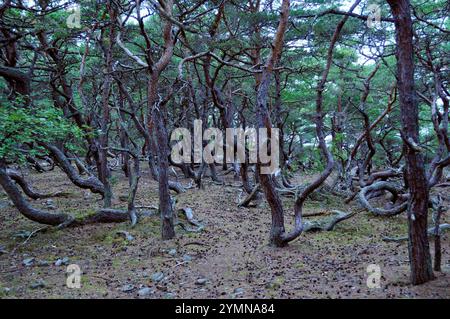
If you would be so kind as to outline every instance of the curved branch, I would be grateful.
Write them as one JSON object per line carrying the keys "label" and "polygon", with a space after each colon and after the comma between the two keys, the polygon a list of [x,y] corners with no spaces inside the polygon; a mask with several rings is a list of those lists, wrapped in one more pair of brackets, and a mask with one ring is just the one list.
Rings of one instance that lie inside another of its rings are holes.
{"label": "curved branch", "polygon": [[[400,237],[389,237],[385,236],[384,238],[383,236],[383,241],[390,242],[395,242],[408,241],[408,236]],[[438,233],[441,234],[445,231],[448,230],[450,230],[450,224],[449,224],[443,223],[445,224],[440,224],[438,228]],[[436,229],[433,225],[433,227],[428,228],[427,233],[429,237],[437,235],[436,234]]]}
{"label": "curved branch", "polygon": [[338,210],[333,210],[333,217],[328,217],[315,221],[305,221],[303,231],[305,232],[312,231],[310,232],[317,231],[332,231],[337,224],[352,217],[356,215],[357,212],[346,213]]}
{"label": "curved branch", "polygon": [[19,185],[27,196],[35,200],[42,198],[47,198],[60,196],[64,196],[66,193],[60,191],[58,192],[43,194],[35,191],[32,187],[24,178],[20,173],[16,171],[11,169],[7,169],[6,172],[9,177]]}
{"label": "curved branch", "polygon": [[396,187],[390,183],[381,181],[375,183],[368,186],[362,188],[359,193],[358,196],[359,201],[364,208],[376,215],[381,216],[392,216],[397,215],[401,213],[406,210],[408,205],[407,201],[406,201],[400,205],[395,207],[391,209],[382,209],[373,207],[368,201],[367,197],[367,193],[375,191],[386,190],[390,191],[396,198],[400,190]]}
{"label": "curved branch", "polygon": [[77,186],[84,189],[89,189],[93,193],[101,194],[103,197],[105,194],[105,190],[104,186],[99,179],[92,175],[86,178],[82,178],[77,172],[65,155],[60,149],[55,146],[51,145],[47,143],[40,142],[39,144],[47,149],[58,165],[67,175],[72,182]]}

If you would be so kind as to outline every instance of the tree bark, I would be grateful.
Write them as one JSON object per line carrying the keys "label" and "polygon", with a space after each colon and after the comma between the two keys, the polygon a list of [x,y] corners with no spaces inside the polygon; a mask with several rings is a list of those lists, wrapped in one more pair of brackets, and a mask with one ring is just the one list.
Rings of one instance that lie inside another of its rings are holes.
{"label": "tree bark", "polygon": [[[270,132],[272,125],[267,105],[268,96],[271,77],[273,70],[280,58],[282,50],[284,38],[284,34],[287,28],[290,6],[290,0],[282,0],[280,19],[277,31],[272,44],[272,51],[264,67],[257,90],[256,112],[257,116],[258,127],[265,128]],[[282,204],[271,175],[267,174],[261,174],[259,164],[256,168],[260,184],[271,210],[272,218],[272,222],[270,234],[270,244],[277,247],[284,247],[287,243],[283,237],[285,233],[284,220],[284,213]]]}
{"label": "tree bark", "polygon": [[[172,202],[169,190],[168,172],[169,166],[168,153],[168,135],[165,126],[164,120],[166,117],[167,111],[165,103],[158,103],[158,99],[157,91],[160,74],[168,65],[173,54],[174,41],[172,35],[172,23],[167,19],[163,30],[164,44],[164,52],[158,61],[152,69],[148,85],[148,108],[151,118],[149,122],[150,133],[154,133],[154,137],[157,142],[157,152],[159,195],[159,208],[161,216],[162,226],[162,239],[170,239],[175,237],[173,210]],[[172,14],[173,4],[173,0],[168,0],[164,2],[164,10],[170,17]]]}
{"label": "tree bark", "polygon": [[22,214],[29,219],[41,223],[51,225],[58,225],[63,223],[67,221],[68,216],[64,214],[60,213],[50,213],[37,209],[33,208],[24,198],[19,190],[16,186],[13,181],[10,177],[7,172],[6,166],[4,162],[0,160],[0,184],[3,188],[10,199],[18,210]]}
{"label": "tree bark", "polygon": [[417,285],[434,279],[427,233],[427,223],[429,194],[428,183],[425,172],[423,155],[413,145],[419,144],[418,106],[415,95],[414,86],[413,36],[410,4],[410,0],[388,0],[395,21],[395,25],[397,49],[396,53],[397,61],[397,73],[402,130],[406,152],[405,156],[407,172],[406,178],[410,189],[410,197],[408,205],[409,251],[410,266],[411,272],[410,277],[412,284]]}

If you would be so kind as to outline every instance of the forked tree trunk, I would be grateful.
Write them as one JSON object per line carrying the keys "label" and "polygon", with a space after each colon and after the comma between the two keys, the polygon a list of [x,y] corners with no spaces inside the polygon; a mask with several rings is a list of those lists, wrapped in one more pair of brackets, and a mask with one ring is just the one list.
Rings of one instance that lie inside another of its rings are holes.
{"label": "forked tree trunk", "polygon": [[412,284],[417,285],[434,279],[427,233],[427,224],[429,193],[428,184],[425,172],[423,155],[413,146],[419,144],[418,104],[415,97],[414,84],[413,37],[412,23],[409,0],[388,0],[395,22],[397,50],[397,71],[402,130],[406,151],[405,158],[407,170],[406,178],[410,189],[410,199],[408,205],[409,242],[410,276]]}

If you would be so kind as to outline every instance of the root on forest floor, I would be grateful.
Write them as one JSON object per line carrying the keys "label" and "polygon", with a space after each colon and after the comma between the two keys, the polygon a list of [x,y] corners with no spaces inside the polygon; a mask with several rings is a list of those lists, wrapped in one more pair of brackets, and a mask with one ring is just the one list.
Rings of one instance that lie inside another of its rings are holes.
{"label": "root on forest floor", "polygon": [[[397,242],[406,241],[408,240],[408,236],[398,237],[389,237],[385,236],[384,238],[383,236],[383,241],[390,242]],[[442,235],[443,232],[450,229],[450,224],[445,223],[439,225],[438,235]],[[437,235],[435,229],[437,228],[434,226],[429,228],[428,228],[427,232],[429,237],[435,236]]]}
{"label": "root on forest floor", "polygon": [[380,181],[367,186],[362,188],[359,193],[358,196],[359,201],[363,207],[367,209],[370,212],[378,216],[392,216],[397,215],[401,213],[406,210],[408,205],[407,201],[405,201],[399,205],[389,209],[374,208],[368,201],[367,194],[371,192],[380,191],[386,190],[392,193],[393,197],[393,202],[395,202],[397,198],[399,198],[400,189],[391,183]]}
{"label": "root on forest floor", "polygon": [[193,212],[191,208],[181,208],[177,210],[177,213],[182,213],[186,219],[188,223],[196,227],[197,228],[192,228],[187,225],[187,223],[184,223],[179,220],[178,216],[177,216],[175,225],[179,225],[181,228],[187,232],[200,232],[204,229],[204,225],[203,225],[195,219],[194,220]]}
{"label": "root on forest floor", "polygon": [[332,231],[337,224],[354,216],[357,214],[357,211],[348,213],[337,210],[332,210],[333,216],[323,218],[319,220],[313,221],[305,221],[303,225],[303,231],[306,232],[311,231],[309,232],[320,231]]}
{"label": "root on forest floor", "polygon": [[255,199],[257,198],[257,193],[259,192],[260,188],[260,183],[256,184],[250,194],[247,195],[243,200],[239,202],[238,207],[249,207],[251,202]]}

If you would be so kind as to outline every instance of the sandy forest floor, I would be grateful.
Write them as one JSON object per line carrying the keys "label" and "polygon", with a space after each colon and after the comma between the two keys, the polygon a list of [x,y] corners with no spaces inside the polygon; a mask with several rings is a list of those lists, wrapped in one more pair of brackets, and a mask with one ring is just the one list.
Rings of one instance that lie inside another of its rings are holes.
{"label": "sandy forest floor", "polygon": [[[157,216],[144,217],[134,229],[126,224],[101,224],[69,229],[39,232],[24,243],[28,233],[43,226],[22,218],[0,191],[0,298],[252,298],[450,298],[450,237],[448,233],[442,238],[443,256],[443,273],[436,273],[437,279],[425,285],[414,287],[408,284],[408,266],[407,243],[382,242],[382,236],[403,236],[408,231],[404,215],[391,218],[376,218],[354,206],[345,206],[340,198],[326,197],[308,202],[305,213],[324,212],[335,209],[360,211],[356,216],[337,225],[334,231],[303,234],[286,248],[278,249],[267,246],[271,214],[265,202],[258,208],[237,208],[237,200],[241,190],[230,174],[226,179],[228,186],[215,185],[206,177],[204,190],[191,189],[177,196],[177,208],[188,207],[193,209],[195,217],[206,226],[203,232],[189,234],[178,226],[176,239],[164,242],[160,238],[160,223]],[[59,170],[43,174],[28,172],[27,177],[38,191],[64,190],[69,193],[67,197],[52,199],[58,210],[77,215],[88,213],[103,203],[97,195],[90,195],[74,186]],[[140,205],[157,205],[156,183],[144,171],[136,203]],[[65,258],[68,264],[78,264],[82,270],[80,290],[66,287],[66,264],[55,265],[56,260]],[[126,207],[120,199],[127,195],[127,182],[122,174],[114,173],[115,207]],[[368,288],[366,284],[368,264],[377,264],[382,268],[381,288]],[[290,228],[293,200],[285,197],[286,223]],[[128,240],[116,232],[125,230],[135,238]],[[37,207],[46,207],[45,199],[32,202]],[[448,212],[442,222],[450,222]]]}

